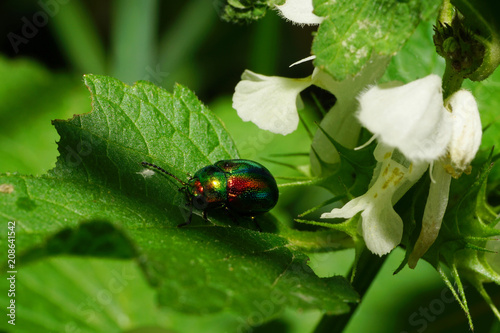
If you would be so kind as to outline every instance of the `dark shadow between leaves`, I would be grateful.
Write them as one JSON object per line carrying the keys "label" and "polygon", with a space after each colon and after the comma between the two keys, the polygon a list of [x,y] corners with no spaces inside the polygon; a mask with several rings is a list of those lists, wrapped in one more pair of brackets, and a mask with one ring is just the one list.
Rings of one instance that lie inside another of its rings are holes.
{"label": "dark shadow between leaves", "polygon": [[137,252],[133,244],[124,233],[108,221],[98,220],[84,221],[74,228],[65,228],[53,235],[47,238],[44,243],[29,250],[21,255],[20,259],[23,263],[27,263],[47,257],[66,254],[67,255],[86,256],[106,258],[129,259],[137,256]]}

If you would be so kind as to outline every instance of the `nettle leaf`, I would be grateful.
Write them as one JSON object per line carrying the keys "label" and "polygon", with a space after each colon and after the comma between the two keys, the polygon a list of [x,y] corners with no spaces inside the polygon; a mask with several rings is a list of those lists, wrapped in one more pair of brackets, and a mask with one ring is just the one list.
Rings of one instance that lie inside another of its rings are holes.
{"label": "nettle leaf", "polygon": [[419,24],[414,33],[399,52],[392,58],[388,67],[381,80],[382,82],[395,81],[400,81],[404,83],[408,83],[415,80],[426,76],[433,73],[441,76],[445,68],[445,60],[435,52],[435,46],[433,40],[434,33],[433,28],[434,22],[428,22],[424,21]]}
{"label": "nettle leaf", "polygon": [[[186,217],[185,197],[178,191],[179,183],[163,174],[148,175],[139,163],[145,160],[159,165],[180,178],[218,160],[238,157],[235,146],[219,120],[187,89],[177,84],[172,94],[148,82],[139,82],[130,87],[110,77],[87,75],[84,79],[92,95],[93,111],[66,121],[53,121],[61,137],[56,168],[41,177],[7,174],[0,176],[0,185],[9,190],[0,192],[0,215],[4,221],[16,221],[16,246],[21,262],[37,263],[55,255],[66,255],[135,260],[149,283],[155,288],[160,304],[172,310],[196,315],[226,311],[238,316],[249,327],[280,313],[286,306],[304,309],[319,309],[334,314],[349,311],[347,303],[358,301],[358,296],[343,277],[319,278],[307,265],[307,257],[296,249],[286,238],[268,232],[275,230],[276,220],[269,214],[256,218],[265,232],[258,232],[251,221],[240,220],[241,227],[236,226],[224,212],[209,212],[209,223],[196,216],[189,227],[176,228]],[[33,290],[33,308],[39,305],[36,300],[40,294],[47,298],[54,290]],[[270,302],[272,306],[255,321],[255,312],[261,313],[260,306]],[[0,246],[7,246],[5,233],[0,236]],[[142,302],[141,294],[137,294],[135,302]],[[64,284],[57,293],[66,293]]]}
{"label": "nettle leaf", "polygon": [[[160,327],[161,323],[166,323],[173,316],[167,316],[155,306],[155,291],[147,285],[138,266],[133,261],[60,256],[38,261],[19,269],[16,281],[16,324],[14,328],[4,320],[0,325],[0,330],[7,332],[79,332],[83,333],[102,332],[122,332],[135,327]],[[5,292],[0,297],[1,304],[8,304],[9,300]],[[2,281],[6,280],[5,275],[1,275]]]}
{"label": "nettle leaf", "polygon": [[424,1],[417,0],[403,1],[381,0],[341,0],[337,1],[323,0],[314,0],[315,14],[325,18],[319,28],[312,47],[312,53],[316,55],[315,65],[331,74],[335,79],[340,81],[359,72],[371,58],[390,57],[397,53],[414,31],[420,21],[436,9],[440,3],[428,0]]}
{"label": "nettle leaf", "polygon": [[61,138],[58,149],[60,153],[56,168],[48,174],[59,177],[68,177],[87,181],[95,178],[94,182],[104,185],[111,185],[126,193],[136,193],[145,189],[146,183],[142,177],[132,176],[142,169],[139,164],[144,159],[160,165],[180,177],[188,172],[193,173],[202,167],[219,160],[238,157],[234,144],[217,117],[198,101],[195,95],[184,87],[177,85],[172,95],[148,82],[139,82],[132,86],[127,86],[114,79],[88,75],[84,78],[93,98],[93,113],[75,117],[68,121],[53,121]]}

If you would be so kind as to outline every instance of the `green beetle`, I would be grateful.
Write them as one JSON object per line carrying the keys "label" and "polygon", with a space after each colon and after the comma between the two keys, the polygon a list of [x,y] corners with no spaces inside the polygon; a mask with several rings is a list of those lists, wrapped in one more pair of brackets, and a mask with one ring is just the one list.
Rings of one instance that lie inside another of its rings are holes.
{"label": "green beetle", "polygon": [[[278,187],[274,178],[267,168],[254,161],[242,159],[234,159],[230,160],[222,160],[198,170],[186,183],[157,165],[142,161],[143,166],[154,168],[172,177],[182,184],[181,190],[185,192],[191,208],[189,216],[186,222],[178,225],[180,227],[191,223],[192,208],[203,210],[203,217],[207,220],[207,210],[219,208],[226,208],[229,212],[239,216],[247,216],[251,217],[268,212],[276,205],[279,195]],[[256,224],[259,230],[260,226]]]}

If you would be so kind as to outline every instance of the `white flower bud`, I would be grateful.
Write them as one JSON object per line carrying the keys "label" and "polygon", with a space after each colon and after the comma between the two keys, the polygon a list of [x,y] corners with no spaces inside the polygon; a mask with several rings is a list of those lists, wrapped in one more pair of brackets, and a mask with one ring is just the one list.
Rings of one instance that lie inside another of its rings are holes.
{"label": "white flower bud", "polygon": [[446,167],[447,170],[453,177],[458,178],[463,172],[470,173],[470,163],[474,158],[480,146],[482,135],[482,130],[480,117],[476,101],[471,93],[466,90],[460,90],[453,94],[450,98],[448,106],[451,112],[452,120],[452,137],[450,141],[448,149],[451,162],[451,166]]}

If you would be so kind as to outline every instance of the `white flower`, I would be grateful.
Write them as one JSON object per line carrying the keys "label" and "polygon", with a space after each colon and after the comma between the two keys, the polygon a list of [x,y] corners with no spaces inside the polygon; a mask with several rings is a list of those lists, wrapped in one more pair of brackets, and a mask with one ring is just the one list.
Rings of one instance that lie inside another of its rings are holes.
{"label": "white flower", "polygon": [[451,126],[449,112],[444,108],[441,87],[441,79],[435,75],[430,75],[422,79],[403,85],[390,84],[372,87],[359,96],[360,111],[357,116],[362,125],[372,132],[379,142],[374,154],[378,164],[375,170],[373,184],[365,194],[348,202],[344,207],[322,215],[322,218],[351,217],[362,210],[360,231],[369,250],[378,255],[387,254],[400,243],[403,231],[403,223],[398,214],[394,211],[393,206],[416,181],[423,175],[430,163],[444,155],[451,135]]}
{"label": "white flower", "polygon": [[[312,84],[317,84],[322,88],[320,75],[321,71],[315,69],[312,75],[306,78],[300,79],[261,75],[247,70],[242,74],[242,80],[237,84],[233,98],[233,106],[242,120],[254,122],[259,128],[280,134],[286,135],[297,129],[299,118],[297,111],[302,105],[299,93]],[[287,0],[283,5],[275,6],[283,17],[295,23],[302,24],[320,24],[324,19],[313,14],[313,0]],[[292,66],[316,58],[311,56],[293,64]]]}
{"label": "white flower", "polygon": [[242,80],[236,85],[233,97],[233,108],[236,109],[238,116],[244,121],[251,121],[256,124],[259,128],[283,135],[289,134],[297,129],[299,121],[298,111],[303,105],[299,94],[301,91],[314,84],[326,89],[325,85],[333,83],[327,81],[332,79],[316,68],[311,76],[304,78],[295,79],[282,77],[261,75],[247,70],[242,74]]}
{"label": "white flower", "polygon": [[378,176],[373,184],[365,194],[350,201],[340,209],[334,209],[329,213],[322,214],[321,218],[350,218],[361,212],[361,222],[358,229],[370,251],[380,256],[388,253],[400,243],[403,231],[403,223],[398,214],[394,211],[393,206],[401,196],[396,194],[400,188],[408,189],[420,178],[427,168],[428,164],[424,162],[413,164],[396,152],[390,147],[380,144],[375,149],[374,154],[379,164],[376,170],[379,170]]}
{"label": "white flower", "polygon": [[293,79],[273,76],[269,77],[246,70],[242,76],[242,80],[236,85],[233,97],[233,107],[237,112],[239,117],[244,121],[252,121],[262,129],[285,135],[291,133],[297,128],[299,121],[299,117],[297,111],[297,104],[302,105],[299,93],[311,85],[312,83],[311,77],[300,79]]}
{"label": "white flower", "polygon": [[398,148],[407,158],[413,161],[424,161],[431,162],[444,155],[451,137],[451,129],[450,114],[444,107],[441,86],[441,79],[436,75],[431,75],[404,85],[376,86],[369,89],[359,97],[360,109],[358,117],[362,125],[372,132],[378,140],[390,146]]}
{"label": "white flower", "polygon": [[482,133],[481,121],[476,101],[471,93],[466,90],[460,90],[452,95],[449,101],[449,106],[451,113],[453,122],[452,131],[452,137],[448,149],[451,162],[451,168],[446,169],[453,177],[458,178],[463,172],[470,173],[470,164],[477,152],[481,143]]}
{"label": "white flower", "polygon": [[[481,138],[481,127],[478,109],[472,94],[463,90],[456,93],[450,98],[449,111],[444,107],[441,86],[441,79],[434,74],[404,85],[391,85],[371,87],[359,97],[360,109],[357,117],[363,125],[372,132],[380,143],[374,153],[378,162],[373,184],[365,194],[348,202],[344,207],[322,215],[323,218],[349,218],[361,211],[360,231],[368,248],[375,254],[382,255],[392,250],[401,240],[403,229],[402,221],[392,207],[399,199],[422,175],[429,165],[433,166],[429,193],[424,211],[421,232],[409,259],[409,265],[412,269],[437,238],[448,202],[451,175],[456,176],[467,170],[478,149]],[[401,159],[396,156],[399,151],[405,157]],[[388,148],[381,149],[381,144]]]}
{"label": "white flower", "polygon": [[[376,180],[366,194],[347,203],[340,211],[345,211],[362,202],[364,206],[361,232],[369,249],[375,254],[382,255],[389,252],[400,243],[403,231],[403,222],[392,207],[423,174],[429,165],[445,154],[452,134],[451,119],[449,112],[444,108],[441,86],[441,79],[434,74],[404,85],[394,83],[371,87],[358,98],[360,106],[358,117],[363,126],[372,132],[379,142],[389,147],[393,152],[386,157]],[[334,215],[325,213],[325,217],[340,217],[337,211]],[[395,158],[395,152],[399,152],[405,157]],[[430,205],[428,215],[435,212]],[[445,187],[439,178],[440,189]],[[436,195],[432,195],[428,199],[435,199]],[[376,157],[380,165],[381,159]],[[405,163],[397,163],[400,159]],[[447,192],[446,196],[445,209],[447,202]]]}
{"label": "white flower", "polygon": [[313,25],[320,24],[324,18],[316,16],[313,12],[313,0],[288,0],[282,5],[276,7],[280,12],[283,17],[295,23]]}

